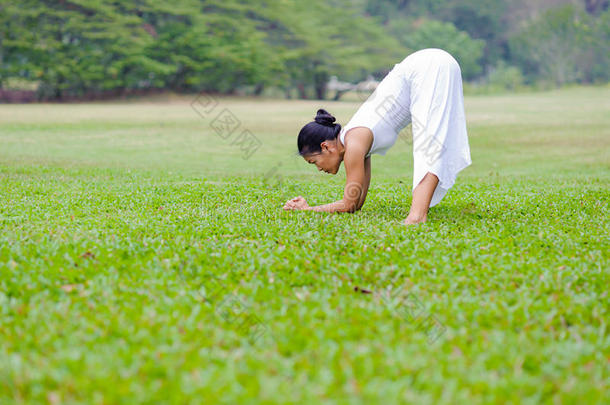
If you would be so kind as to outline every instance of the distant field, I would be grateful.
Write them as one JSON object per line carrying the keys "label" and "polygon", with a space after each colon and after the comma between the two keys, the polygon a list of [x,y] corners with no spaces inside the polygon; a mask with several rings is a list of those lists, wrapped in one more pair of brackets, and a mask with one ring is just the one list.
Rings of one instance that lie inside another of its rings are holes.
{"label": "distant field", "polygon": [[[123,403],[350,403],[479,404],[499,403],[606,404],[610,378],[610,259],[610,88],[569,88],[545,93],[467,97],[466,105],[473,165],[464,171],[443,202],[431,210],[428,224],[407,228],[401,225],[410,205],[412,161],[408,129],[387,156],[373,156],[371,189],[362,211],[352,215],[282,212],[284,201],[301,194],[312,204],[328,203],[341,197],[344,173],[328,176],[295,155],[297,131],[323,106],[345,124],[360,102],[323,102],[221,98],[212,100],[175,97],[146,101],[81,104],[0,105],[0,403]],[[221,112],[233,114],[233,134],[213,119]]]}

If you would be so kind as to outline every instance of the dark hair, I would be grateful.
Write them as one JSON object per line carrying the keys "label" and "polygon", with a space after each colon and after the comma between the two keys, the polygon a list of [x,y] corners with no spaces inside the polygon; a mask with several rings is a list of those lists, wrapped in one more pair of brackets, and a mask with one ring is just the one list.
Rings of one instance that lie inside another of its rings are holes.
{"label": "dark hair", "polygon": [[323,109],[319,109],[315,118],[314,121],[307,124],[300,130],[297,141],[299,154],[302,156],[311,153],[317,153],[321,152],[321,143],[328,140],[332,140],[336,139],[341,129],[341,125],[337,123],[333,123],[336,121],[335,117]]}

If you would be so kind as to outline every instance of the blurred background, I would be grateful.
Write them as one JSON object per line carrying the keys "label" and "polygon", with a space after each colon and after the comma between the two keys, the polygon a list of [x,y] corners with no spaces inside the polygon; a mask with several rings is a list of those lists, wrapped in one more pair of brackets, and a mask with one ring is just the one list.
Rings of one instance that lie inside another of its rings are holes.
{"label": "blurred background", "polygon": [[239,0],[36,0],[0,0],[0,100],[8,102],[87,100],[169,92],[190,93],[203,91],[222,94],[308,99],[339,99],[348,90],[380,80],[393,66],[415,50],[438,46],[452,53],[461,64],[468,92],[498,92],[529,88],[550,88],[573,84],[607,83],[610,73],[610,14],[607,0],[272,0],[245,1]]}

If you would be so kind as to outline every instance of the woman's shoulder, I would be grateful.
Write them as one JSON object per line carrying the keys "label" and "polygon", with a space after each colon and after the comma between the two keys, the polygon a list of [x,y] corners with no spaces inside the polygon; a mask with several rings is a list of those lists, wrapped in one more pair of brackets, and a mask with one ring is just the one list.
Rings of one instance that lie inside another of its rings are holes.
{"label": "woman's shoulder", "polygon": [[353,148],[351,147],[362,148],[368,151],[367,153],[371,151],[374,143],[374,136],[373,131],[369,128],[365,126],[355,126],[350,128],[343,128],[341,141],[346,148]]}
{"label": "woman's shoulder", "polygon": [[[356,138],[365,138],[369,137],[372,139],[374,136],[373,132],[371,128],[365,125],[358,125],[347,128],[343,128],[341,131],[341,134],[344,140],[349,133],[351,139]],[[356,133],[358,135],[352,135]]]}

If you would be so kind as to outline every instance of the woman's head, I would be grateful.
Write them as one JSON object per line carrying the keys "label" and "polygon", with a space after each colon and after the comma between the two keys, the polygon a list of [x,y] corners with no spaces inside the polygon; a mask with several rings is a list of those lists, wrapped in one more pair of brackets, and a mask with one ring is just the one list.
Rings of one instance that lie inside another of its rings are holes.
{"label": "woman's head", "polygon": [[299,133],[297,142],[299,153],[308,163],[316,165],[319,170],[329,173],[336,174],[343,159],[343,146],[339,139],[339,134],[341,130],[341,125],[335,122],[335,117],[323,109],[319,109],[313,122],[306,124]]}

